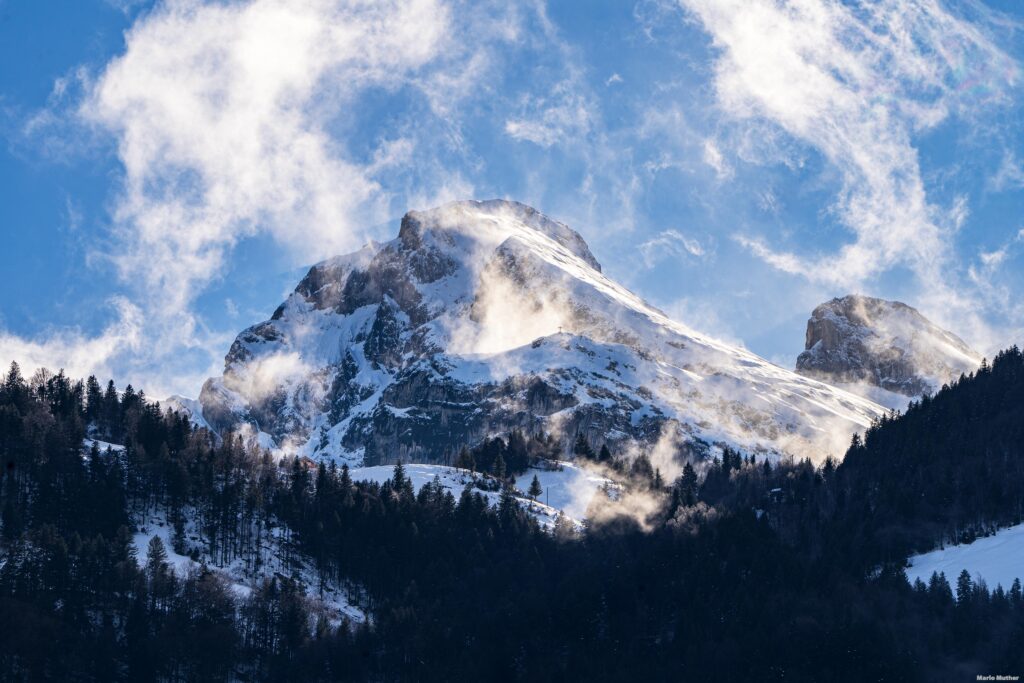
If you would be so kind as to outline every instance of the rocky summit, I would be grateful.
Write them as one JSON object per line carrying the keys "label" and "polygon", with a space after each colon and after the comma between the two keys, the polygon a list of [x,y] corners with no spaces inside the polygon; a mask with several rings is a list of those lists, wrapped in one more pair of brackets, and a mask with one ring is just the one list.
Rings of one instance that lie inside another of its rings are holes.
{"label": "rocky summit", "polygon": [[672,320],[608,277],[579,233],[527,206],[509,201],[466,201],[404,215],[396,239],[314,265],[272,317],[240,333],[228,352],[223,375],[207,380],[200,395],[200,416],[219,433],[238,432],[274,451],[337,459],[368,465],[395,461],[446,462],[457,447],[517,429],[526,433],[549,432],[569,444],[581,432],[594,444],[624,449],[643,444],[708,455],[724,444],[752,453],[806,456],[816,460],[843,453],[850,435],[884,411],[878,404],[777,366],[744,349],[717,341]]}
{"label": "rocky summit", "polygon": [[905,396],[916,397],[925,392],[933,392],[962,373],[972,372],[981,364],[981,356],[953,333],[943,330],[906,304],[858,295],[851,295],[826,302],[815,308],[807,325],[805,348],[796,361],[796,372],[837,384],[863,383]]}

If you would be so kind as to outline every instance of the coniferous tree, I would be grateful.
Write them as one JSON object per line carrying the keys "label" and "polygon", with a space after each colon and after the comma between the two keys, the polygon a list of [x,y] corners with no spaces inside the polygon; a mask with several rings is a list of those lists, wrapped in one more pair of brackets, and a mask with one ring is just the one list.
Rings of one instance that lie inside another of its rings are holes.
{"label": "coniferous tree", "polygon": [[965,568],[961,572],[957,580],[956,595],[958,604],[965,607],[971,600],[974,587],[974,583],[970,574]]}
{"label": "coniferous tree", "polygon": [[591,460],[593,460],[595,456],[593,449],[586,437],[584,433],[581,431],[578,432],[576,440],[573,447],[573,453],[576,457]]}
{"label": "coniferous tree", "polygon": [[528,495],[534,500],[543,493],[543,489],[541,484],[537,475],[535,474],[532,480],[528,491]]}
{"label": "coniferous tree", "polygon": [[683,504],[687,506],[691,506],[695,504],[697,500],[698,486],[698,481],[696,472],[690,463],[686,462],[684,465],[680,481],[680,492]]}
{"label": "coniferous tree", "polygon": [[492,475],[500,481],[504,481],[506,477],[506,466],[505,461],[500,452],[495,459],[492,468]]}
{"label": "coniferous tree", "polygon": [[166,571],[168,567],[168,557],[165,546],[162,540],[158,535],[154,535],[150,540],[147,547],[147,554],[146,565],[151,577],[162,573]]}
{"label": "coniferous tree", "polygon": [[471,452],[467,447],[463,446],[460,450],[455,462],[455,468],[464,469],[468,471],[475,471],[476,467],[476,462]]}
{"label": "coniferous tree", "polygon": [[86,391],[85,396],[86,406],[86,410],[85,414],[87,422],[93,425],[98,425],[102,418],[104,410],[102,390],[95,376],[90,374],[86,382]]}

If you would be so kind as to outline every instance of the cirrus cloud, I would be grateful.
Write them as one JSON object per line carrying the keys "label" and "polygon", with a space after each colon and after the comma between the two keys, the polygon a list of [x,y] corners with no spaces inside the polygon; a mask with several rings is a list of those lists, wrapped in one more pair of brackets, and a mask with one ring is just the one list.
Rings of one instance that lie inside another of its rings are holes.
{"label": "cirrus cloud", "polygon": [[[839,175],[842,187],[831,210],[855,238],[835,251],[810,255],[779,250],[764,238],[738,234],[736,240],[775,268],[827,285],[854,289],[896,266],[907,267],[916,275],[928,304],[943,301],[948,312],[950,301],[965,316],[976,302],[957,293],[948,276],[955,268],[950,242],[967,210],[961,201],[950,210],[930,202],[913,138],[954,115],[969,117],[988,106],[1008,101],[1005,93],[1019,78],[1017,65],[988,37],[981,27],[954,14],[935,0],[886,0],[848,3],[832,0],[679,0],[680,5],[708,32],[714,45],[713,82],[718,107],[733,121],[761,128],[766,122],[820,154]],[[762,160],[787,162],[767,149],[761,149]],[[749,147],[751,138],[741,133],[742,144]]]}

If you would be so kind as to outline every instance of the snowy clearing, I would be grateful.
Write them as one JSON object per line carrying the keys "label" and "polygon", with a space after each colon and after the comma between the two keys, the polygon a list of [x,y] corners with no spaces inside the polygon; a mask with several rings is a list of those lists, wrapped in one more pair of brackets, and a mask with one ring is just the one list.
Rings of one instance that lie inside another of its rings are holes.
{"label": "snowy clearing", "polygon": [[991,536],[978,539],[972,543],[948,547],[909,558],[910,566],[905,572],[911,582],[918,578],[927,583],[933,572],[942,572],[952,585],[962,570],[967,569],[976,582],[984,580],[991,590],[1000,585],[1007,590],[1016,578],[1024,578],[1024,524],[1003,529]]}
{"label": "snowy clearing", "polygon": [[83,449],[88,454],[94,444],[97,446],[101,453],[104,453],[109,449],[114,452],[123,452],[127,448],[123,445],[111,443],[100,440],[85,438],[83,441]]}
{"label": "snowy clearing", "polygon": [[[606,484],[614,486],[610,479],[594,474],[579,466],[566,462],[559,462],[561,470],[552,470],[532,468],[526,473],[516,478],[517,500],[545,527],[552,527],[559,511],[577,523],[583,521],[588,506],[600,487]],[[416,491],[436,477],[457,500],[466,484],[483,475],[474,475],[464,470],[442,465],[405,464],[405,470]],[[379,484],[391,479],[395,467],[387,465],[351,469],[350,474],[354,481],[373,481]],[[525,495],[535,474],[545,491],[535,503]],[[477,490],[494,506],[500,498],[500,491]]]}

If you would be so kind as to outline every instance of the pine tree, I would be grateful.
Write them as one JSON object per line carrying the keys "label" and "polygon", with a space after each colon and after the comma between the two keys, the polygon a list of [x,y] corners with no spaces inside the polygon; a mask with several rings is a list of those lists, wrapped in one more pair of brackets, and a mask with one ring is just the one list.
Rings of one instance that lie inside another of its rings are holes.
{"label": "pine tree", "polygon": [[520,430],[513,430],[509,435],[506,450],[506,461],[509,471],[514,474],[518,473],[525,472],[529,466],[529,453],[527,441]]}
{"label": "pine tree", "polygon": [[578,433],[573,449],[573,452],[576,457],[592,460],[596,457],[595,456],[593,449],[582,431]]}
{"label": "pine tree", "polygon": [[86,403],[86,411],[85,415],[88,423],[95,425],[101,420],[103,412],[103,395],[99,383],[94,375],[90,375],[87,380],[85,397]]}
{"label": "pine tree", "polygon": [[517,503],[511,486],[509,482],[505,481],[502,487],[499,502],[499,516],[503,519],[507,520],[517,510]]}
{"label": "pine tree", "polygon": [[633,462],[630,469],[630,475],[635,479],[645,484],[649,485],[653,482],[654,476],[654,471],[650,461],[646,454],[640,453]]}
{"label": "pine tree", "polygon": [[113,380],[109,380],[102,400],[101,433],[106,436],[108,440],[120,441],[121,406],[119,396],[115,386]]}
{"label": "pine tree", "polygon": [[504,481],[506,477],[506,464],[504,459],[500,453],[499,453],[495,459],[492,468],[492,475],[500,481]]}
{"label": "pine tree", "polygon": [[698,484],[697,475],[690,462],[685,462],[680,481],[680,490],[682,503],[687,506],[691,506],[697,503]]}
{"label": "pine tree", "polygon": [[469,449],[464,445],[460,450],[455,462],[455,468],[464,469],[468,471],[475,471],[476,465],[473,455]]}
{"label": "pine tree", "polygon": [[612,460],[612,455],[608,447],[607,443],[602,445],[598,455],[598,462],[605,464],[611,464]]}
{"label": "pine tree", "polygon": [[965,607],[971,600],[974,585],[970,574],[965,568],[960,574],[957,580],[956,595],[958,604]]}
{"label": "pine tree", "polygon": [[533,500],[537,500],[537,497],[543,493],[543,489],[537,475],[535,474],[529,487],[528,494]]}
{"label": "pine tree", "polygon": [[24,386],[24,380],[20,370],[20,366],[16,361],[12,361],[4,381],[5,401],[12,401],[14,393],[17,389]]}
{"label": "pine tree", "polygon": [[343,464],[339,484],[339,491],[341,495],[342,505],[346,508],[350,508],[355,504],[353,489],[353,485],[348,464]]}
{"label": "pine tree", "polygon": [[147,570],[151,577],[161,574],[168,569],[168,557],[165,546],[162,540],[158,535],[154,535],[149,542],[147,549]]}
{"label": "pine tree", "polygon": [[395,492],[400,495],[404,494],[413,495],[414,491],[412,481],[406,474],[404,466],[400,457],[394,467],[392,479],[392,487]]}
{"label": "pine tree", "polygon": [[939,606],[944,607],[953,602],[953,593],[948,581],[943,573],[939,572],[933,572],[928,584],[929,594],[934,602]]}
{"label": "pine tree", "polygon": [[576,533],[575,527],[571,519],[560,511],[556,516],[553,528],[553,534],[556,539],[561,540],[569,540],[575,537]]}

